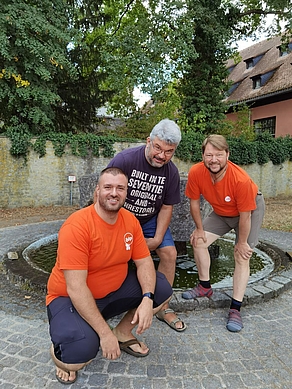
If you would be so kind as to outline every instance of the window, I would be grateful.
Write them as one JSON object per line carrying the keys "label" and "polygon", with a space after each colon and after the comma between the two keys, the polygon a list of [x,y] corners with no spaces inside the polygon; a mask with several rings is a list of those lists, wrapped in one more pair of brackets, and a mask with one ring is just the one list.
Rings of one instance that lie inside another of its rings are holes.
{"label": "window", "polygon": [[253,68],[254,65],[253,58],[249,58],[251,59],[248,59],[245,61],[246,65],[246,69],[250,69]]}
{"label": "window", "polygon": [[261,75],[259,75],[252,77],[253,83],[253,89],[257,89],[265,85],[268,81],[273,75],[275,73],[276,69],[275,69],[271,71]]}
{"label": "window", "polygon": [[260,61],[263,56],[263,54],[261,54],[255,57],[249,58],[243,61],[246,63],[246,69],[250,69],[256,66],[256,64]]}
{"label": "window", "polygon": [[255,130],[256,133],[268,132],[271,133],[275,138],[276,121],[276,117],[274,116],[275,117],[263,118],[265,119],[254,120],[253,123]]}
{"label": "window", "polygon": [[253,80],[253,89],[257,89],[261,87],[261,76],[256,76],[258,77],[254,77]]}

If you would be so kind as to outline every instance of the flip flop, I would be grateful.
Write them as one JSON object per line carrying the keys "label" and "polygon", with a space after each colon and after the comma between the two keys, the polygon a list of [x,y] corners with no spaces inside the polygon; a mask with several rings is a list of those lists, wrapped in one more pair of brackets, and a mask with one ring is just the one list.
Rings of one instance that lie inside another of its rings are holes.
{"label": "flip flop", "polygon": [[[168,308],[169,309],[162,310],[156,313],[156,315],[157,319],[163,322],[164,322],[173,329],[178,332],[184,332],[187,327],[183,321],[178,317],[171,322],[167,321],[165,318],[165,314],[170,313],[175,313],[172,309]],[[182,328],[177,328],[175,324],[178,322],[181,322],[183,326]]]}
{"label": "flip flop", "polygon": [[[74,372],[76,373],[76,376],[74,380],[70,381],[66,381],[59,377],[58,376],[56,373],[56,379],[61,383],[65,385],[70,385],[76,382],[78,375],[78,371]],[[70,375],[70,372],[67,373]]]}
{"label": "flip flop", "polygon": [[146,357],[149,353],[149,349],[148,352],[144,354],[139,352],[135,352],[134,350],[130,348],[131,345],[138,344],[141,346],[141,343],[135,338],[124,342],[120,342],[119,340],[119,346],[121,350],[127,353],[136,357]]}

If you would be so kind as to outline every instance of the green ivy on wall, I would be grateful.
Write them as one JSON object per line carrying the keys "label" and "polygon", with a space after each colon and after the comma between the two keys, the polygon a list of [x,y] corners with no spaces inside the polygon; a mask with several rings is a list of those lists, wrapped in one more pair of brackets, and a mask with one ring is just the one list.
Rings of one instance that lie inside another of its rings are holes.
{"label": "green ivy on wall", "polygon": [[[51,141],[53,145],[54,151],[56,156],[61,157],[65,152],[65,148],[68,147],[73,155],[84,158],[90,153],[96,157],[102,156],[108,158],[113,157],[115,152],[114,147],[114,142],[136,142],[137,138],[133,139],[122,137],[114,133],[99,135],[88,133],[84,134],[48,133],[33,139],[29,133],[22,134],[16,133],[8,134],[11,141],[11,154],[16,157],[23,157],[26,161],[30,149],[34,150],[42,158],[46,153],[46,141]],[[287,160],[292,161],[292,136],[274,138],[268,133],[257,134],[254,141],[249,140],[242,136],[238,137],[227,136],[230,152],[230,160],[239,165],[246,165],[256,163],[262,165],[270,161],[275,165],[280,164]],[[182,139],[176,151],[176,156],[183,161],[199,162],[202,158],[201,151],[201,145],[206,136],[201,132],[187,131],[189,132],[182,132]]]}
{"label": "green ivy on wall", "polygon": [[79,134],[51,133],[43,134],[33,140],[33,137],[28,135],[25,136],[14,133],[9,136],[11,143],[10,153],[15,157],[22,157],[26,160],[31,148],[33,150],[41,157],[45,156],[46,152],[46,141],[51,141],[53,145],[55,156],[62,157],[65,151],[66,146],[70,148],[72,155],[78,156],[84,158],[91,152],[93,156],[98,157],[101,155],[104,157],[113,157],[115,152],[113,146],[115,142],[119,140],[112,135],[102,135],[100,136],[92,134]]}

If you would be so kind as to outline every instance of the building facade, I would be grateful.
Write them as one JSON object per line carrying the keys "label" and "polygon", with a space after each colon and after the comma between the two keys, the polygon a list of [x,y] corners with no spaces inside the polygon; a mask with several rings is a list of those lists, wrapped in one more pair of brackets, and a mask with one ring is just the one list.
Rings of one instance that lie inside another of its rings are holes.
{"label": "building facade", "polygon": [[228,81],[232,83],[225,101],[228,106],[227,119],[233,121],[237,120],[236,110],[243,104],[249,107],[249,124],[254,126],[256,132],[269,131],[272,135],[276,137],[288,135],[292,135],[292,40],[282,41],[280,36],[274,38],[265,40],[240,51],[240,62],[235,62],[233,58],[228,61],[227,66],[229,73]]}

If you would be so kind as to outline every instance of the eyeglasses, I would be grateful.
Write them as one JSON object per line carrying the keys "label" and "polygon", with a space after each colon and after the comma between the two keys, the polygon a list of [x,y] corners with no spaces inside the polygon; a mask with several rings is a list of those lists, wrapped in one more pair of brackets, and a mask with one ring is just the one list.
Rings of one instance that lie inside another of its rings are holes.
{"label": "eyeglasses", "polygon": [[206,154],[205,153],[204,158],[208,160],[212,160],[215,156],[215,159],[219,160],[224,158],[225,156],[226,158],[226,153],[221,152],[223,153],[211,154]]}
{"label": "eyeglasses", "polygon": [[152,146],[155,151],[158,154],[165,153],[163,154],[167,157],[172,156],[175,151],[175,147],[174,149],[164,150],[156,143],[153,143],[153,141],[151,141]]}

